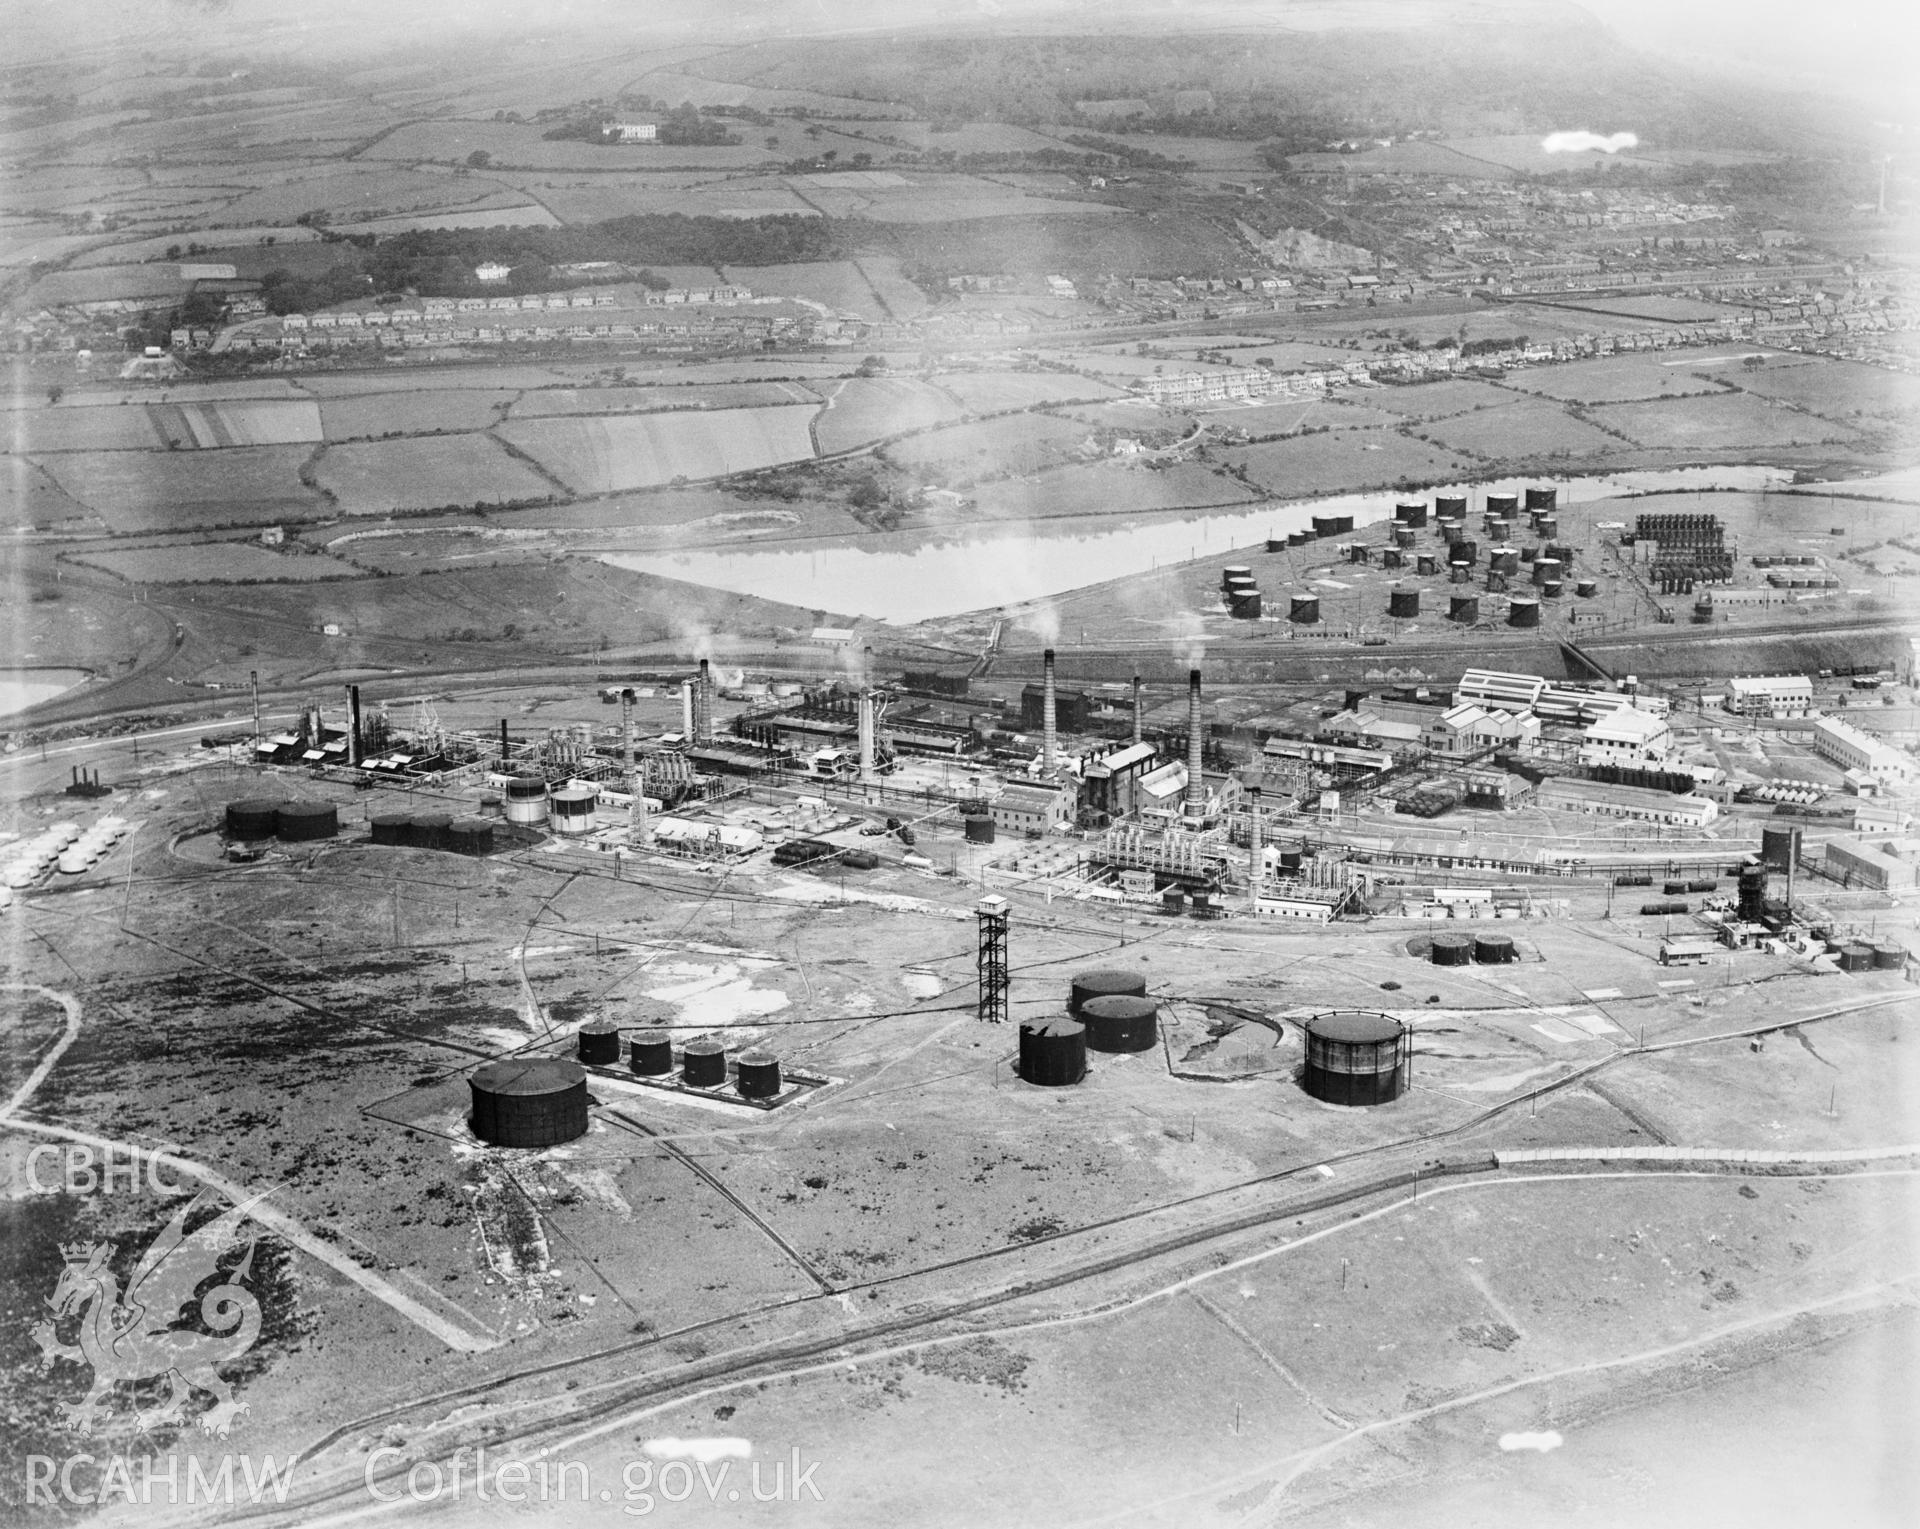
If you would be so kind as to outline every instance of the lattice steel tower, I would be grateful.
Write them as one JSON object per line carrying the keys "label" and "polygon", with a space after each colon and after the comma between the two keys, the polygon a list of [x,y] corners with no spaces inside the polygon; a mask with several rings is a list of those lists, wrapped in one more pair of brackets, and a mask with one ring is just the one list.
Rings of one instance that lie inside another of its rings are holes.
{"label": "lattice steel tower", "polygon": [[999,895],[988,895],[976,906],[979,934],[977,970],[978,986],[978,1017],[989,1022],[1004,1023],[1009,1019],[1008,920],[1009,903]]}

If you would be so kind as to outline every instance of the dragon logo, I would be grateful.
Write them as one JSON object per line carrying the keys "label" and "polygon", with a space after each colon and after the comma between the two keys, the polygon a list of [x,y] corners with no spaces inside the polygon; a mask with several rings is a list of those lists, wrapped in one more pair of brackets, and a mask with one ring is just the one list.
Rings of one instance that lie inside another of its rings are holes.
{"label": "dragon logo", "polygon": [[[194,1389],[212,1393],[217,1403],[198,1420],[203,1431],[224,1438],[248,1405],[237,1401],[215,1368],[244,1356],[261,1334],[262,1316],[259,1300],[243,1284],[250,1274],[257,1238],[249,1240],[241,1263],[199,1298],[199,1313],[210,1333],[174,1325],[203,1282],[217,1274],[220,1256],[239,1242],[238,1228],[261,1197],[230,1208],[188,1234],[187,1221],[216,1198],[204,1189],[176,1214],[140,1258],[123,1296],[108,1265],[117,1245],[108,1243],[63,1244],[64,1267],[48,1304],[55,1318],[37,1323],[30,1334],[42,1351],[41,1370],[50,1370],[57,1359],[92,1365],[95,1377],[85,1398],[64,1408],[68,1427],[90,1434],[98,1408],[116,1384],[166,1376],[172,1385],[169,1400],[135,1416],[141,1433],[181,1417],[184,1404]],[[55,1322],[78,1314],[78,1344],[61,1343]]]}

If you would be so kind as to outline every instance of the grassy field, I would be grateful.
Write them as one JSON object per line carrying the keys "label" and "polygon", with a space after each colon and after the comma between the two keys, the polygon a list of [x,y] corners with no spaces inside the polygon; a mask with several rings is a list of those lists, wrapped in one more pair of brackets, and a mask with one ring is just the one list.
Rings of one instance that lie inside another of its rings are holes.
{"label": "grassy field", "polygon": [[485,434],[465,434],[329,446],[315,466],[315,481],[335,497],[341,512],[353,515],[381,514],[399,510],[494,504],[543,499],[559,492],[552,483]]}
{"label": "grassy field", "polygon": [[168,447],[201,449],[310,443],[323,439],[319,404],[304,400],[234,400],[150,405],[148,411],[155,432]]}
{"label": "grassy field", "polygon": [[565,371],[525,365],[481,366],[450,366],[342,373],[315,372],[301,376],[298,386],[305,391],[322,398],[347,397],[361,394],[427,392],[452,389],[519,390],[568,385],[579,380]]}
{"label": "grassy field", "polygon": [[228,205],[225,215],[236,222],[287,223],[308,212],[324,212],[335,222],[357,221],[385,215],[452,208],[480,200],[503,189],[483,176],[450,176],[377,166],[368,169],[318,175],[248,192]]}
{"label": "grassy field", "polygon": [[1505,385],[1515,389],[1587,404],[1611,403],[1715,393],[1726,390],[1720,374],[1696,375],[1685,365],[1666,364],[1684,358],[1655,355],[1620,356],[1511,373]]}
{"label": "grassy field", "polygon": [[675,478],[704,479],[812,457],[814,448],[807,427],[816,410],[805,405],[773,408],[682,412],[621,417],[548,418],[508,422],[498,433],[579,493],[602,493],[672,482]]}
{"label": "grassy field", "polygon": [[1408,440],[1389,430],[1365,430],[1302,437],[1219,452],[1221,461],[1245,467],[1252,482],[1274,496],[1289,497],[1354,488],[1392,486],[1403,478],[1417,480],[1448,478],[1471,467],[1454,451]]}
{"label": "grassy field", "polygon": [[1544,400],[1527,399],[1422,426],[1422,432],[1451,449],[1495,461],[1519,457],[1536,458],[1564,455],[1582,456],[1619,448],[1620,442],[1594,426],[1572,417],[1558,404]]}
{"label": "grassy field", "polygon": [[51,526],[70,521],[94,519],[92,509],[72,498],[38,463],[16,455],[0,456],[0,524],[9,527]]}
{"label": "grassy field", "polygon": [[580,223],[638,214],[682,214],[692,216],[753,217],[775,215],[819,216],[819,211],[777,179],[769,177],[688,185],[686,175],[600,176],[589,181],[528,188],[565,223]]}
{"label": "grassy field", "polygon": [[910,377],[851,378],[829,393],[828,407],[817,416],[814,429],[823,453],[832,454],[905,432],[956,420],[963,411],[942,389]]}
{"label": "grassy field", "polygon": [[1206,275],[1242,262],[1245,254],[1238,244],[1210,223],[1193,219],[1163,219],[1156,223],[1115,216],[1075,218],[1069,227],[1054,218],[1006,217],[956,221],[937,228],[899,224],[892,229],[892,241],[904,263],[953,272],[1099,273],[1174,275]]}
{"label": "grassy field", "polygon": [[968,492],[979,518],[990,520],[1020,520],[1067,516],[1091,517],[1238,504],[1261,497],[1257,491],[1196,464],[1183,464],[1160,470],[1130,469],[1110,460],[1059,468],[1030,478],[988,483]]}
{"label": "grassy field", "polygon": [[1827,419],[1844,420],[1863,416],[1869,419],[1914,421],[1920,410],[1920,378],[1848,361],[1821,358],[1783,357],[1752,373],[1736,366],[1726,369],[1727,380],[1744,391],[1796,404]]}
{"label": "grassy field", "polygon": [[747,286],[757,295],[805,297],[839,311],[852,313],[875,322],[886,317],[886,311],[854,261],[810,262],[768,267],[732,266],[723,268],[727,280]]}
{"label": "grassy field", "polygon": [[113,530],[123,533],[187,529],[201,525],[257,524],[318,518],[330,513],[323,500],[299,481],[298,472],[312,452],[305,446],[261,446],[218,451],[100,452],[56,454],[41,463],[70,496],[94,508]]}
{"label": "grassy field", "polygon": [[574,389],[546,389],[524,395],[512,406],[511,415],[515,420],[568,415],[610,415],[680,410],[756,408],[798,404],[817,405],[820,397],[806,386],[791,382],[747,383],[742,382],[664,387],[586,387]]}
{"label": "grassy field", "polygon": [[1044,415],[1023,414],[969,424],[964,424],[909,437],[883,448],[883,456],[905,469],[955,484],[1033,473],[1066,462],[1089,433],[1084,426]]}
{"label": "grassy field", "polygon": [[499,421],[506,406],[520,396],[519,392],[437,389],[404,394],[378,393],[356,397],[327,398],[318,405],[327,441],[336,441],[439,432],[465,432],[486,429]]}
{"label": "grassy field", "polygon": [[959,399],[971,413],[981,414],[1053,404],[1102,400],[1119,396],[1121,390],[1091,378],[1065,373],[1016,372],[956,372],[939,376],[939,385]]}
{"label": "grassy field", "polygon": [[16,454],[96,450],[150,450],[167,444],[156,431],[149,409],[136,406],[96,407],[64,405],[56,408],[12,410],[0,418],[0,428],[6,432],[6,450]]}
{"label": "grassy field", "polygon": [[1668,448],[1707,447],[1777,447],[1857,440],[1857,433],[1852,428],[1800,413],[1747,394],[1724,394],[1684,399],[1674,403],[1640,403],[1603,406],[1592,411],[1592,417],[1644,446]]}
{"label": "grassy field", "polygon": [[279,553],[248,542],[216,541],[189,546],[171,546],[80,552],[72,560],[109,571],[135,583],[174,584],[209,582],[303,582],[356,576],[354,568],[325,555]]}
{"label": "grassy field", "polygon": [[1466,413],[1478,408],[1497,407],[1511,401],[1510,395],[1485,382],[1450,378],[1442,380],[1401,386],[1380,387],[1366,393],[1367,402],[1375,408],[1416,420],[1438,420]]}

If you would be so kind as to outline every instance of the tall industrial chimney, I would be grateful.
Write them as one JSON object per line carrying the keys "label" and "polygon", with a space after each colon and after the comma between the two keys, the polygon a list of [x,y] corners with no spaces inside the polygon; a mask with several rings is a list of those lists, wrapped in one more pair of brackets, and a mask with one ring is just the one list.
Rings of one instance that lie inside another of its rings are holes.
{"label": "tall industrial chimney", "polygon": [[863,658],[856,699],[860,780],[864,782],[873,781],[876,771],[875,748],[875,704],[872,686],[872,649],[868,646],[863,652]]}
{"label": "tall industrial chimney", "polygon": [[1264,877],[1264,854],[1263,827],[1261,814],[1262,794],[1259,785],[1250,785],[1247,789],[1250,852],[1249,865],[1249,910],[1257,916],[1259,909],[1259,899]]}
{"label": "tall industrial chimney", "polygon": [[1201,709],[1201,671],[1195,667],[1189,673],[1189,711],[1188,778],[1183,805],[1183,814],[1190,819],[1204,818],[1206,801],[1203,777],[1203,739]]}
{"label": "tall industrial chimney", "polygon": [[682,708],[682,738],[688,745],[694,741],[695,725],[695,680],[689,679],[682,682],[681,692]]}
{"label": "tall industrial chimney", "polygon": [[1055,672],[1055,652],[1050,647],[1043,652],[1043,744],[1041,758],[1041,772],[1044,777],[1054,775],[1056,768],[1057,734]]}
{"label": "tall industrial chimney", "polygon": [[1143,706],[1141,677],[1136,673],[1132,680],[1132,743],[1137,746],[1143,742]]}
{"label": "tall industrial chimney", "polygon": [[349,700],[348,756],[350,764],[357,767],[361,764],[363,756],[362,712],[360,686],[350,684],[347,688]]}
{"label": "tall industrial chimney", "polygon": [[635,769],[635,743],[633,715],[636,696],[633,688],[625,687],[620,691],[623,743],[623,764],[626,779],[631,790]]}
{"label": "tall industrial chimney", "polygon": [[714,692],[709,659],[699,660],[699,671],[695,709],[696,742],[703,744],[711,742]]}
{"label": "tall industrial chimney", "polygon": [[510,758],[510,746],[507,719],[503,717],[500,722],[500,745],[501,765],[503,773],[507,770]]}

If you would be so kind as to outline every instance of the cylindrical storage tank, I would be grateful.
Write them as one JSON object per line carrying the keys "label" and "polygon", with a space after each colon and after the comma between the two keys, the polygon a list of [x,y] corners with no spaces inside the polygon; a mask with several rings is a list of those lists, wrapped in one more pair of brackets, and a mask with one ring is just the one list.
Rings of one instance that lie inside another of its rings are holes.
{"label": "cylindrical storage tank", "polygon": [[409,827],[409,843],[416,847],[438,850],[450,849],[452,815],[445,813],[417,813],[411,816]]}
{"label": "cylindrical storage tank", "polygon": [[1196,890],[1190,894],[1190,905],[1193,916],[1201,918],[1210,918],[1217,915],[1218,909],[1213,893]]}
{"label": "cylindrical storage tank", "polygon": [[1368,564],[1371,559],[1371,548],[1361,543],[1347,545],[1346,550],[1348,561],[1357,564]]}
{"label": "cylindrical storage tank", "polygon": [[1354,528],[1354,516],[1350,514],[1332,516],[1334,534],[1347,534],[1352,532]]}
{"label": "cylindrical storage tank", "polygon": [[1555,559],[1540,557],[1535,560],[1532,566],[1532,583],[1537,586],[1543,586],[1550,580],[1558,580],[1561,572],[1559,561]]}
{"label": "cylindrical storage tank", "polygon": [[1147,989],[1145,976],[1135,972],[1113,969],[1096,969],[1078,973],[1071,979],[1068,1012],[1077,1017],[1085,1003],[1099,997],[1118,996],[1145,998]]}
{"label": "cylindrical storage tank", "polygon": [[1479,550],[1477,541],[1463,538],[1450,544],[1448,551],[1448,559],[1450,563],[1472,565],[1477,562]]}
{"label": "cylindrical storage tank", "polygon": [[383,845],[403,845],[410,842],[411,815],[404,812],[384,812],[368,815],[372,843]]}
{"label": "cylindrical storage tank", "polygon": [[1576,580],[1575,591],[1576,595],[1581,598],[1596,598],[1598,592],[1596,580],[1589,579]]}
{"label": "cylindrical storage tank", "polygon": [[1490,569],[1486,575],[1485,586],[1488,592],[1503,593],[1509,589],[1509,576],[1506,572],[1496,571]]}
{"label": "cylindrical storage tank", "polygon": [[1783,872],[1792,869],[1798,853],[1801,831],[1795,827],[1783,827],[1763,826],[1761,856],[1767,868]]}
{"label": "cylindrical storage tank", "polygon": [[980,844],[990,844],[995,842],[995,827],[993,819],[987,815],[973,815],[964,818],[964,835],[966,842]]}
{"label": "cylindrical storage tank", "polygon": [[494,828],[491,820],[479,816],[455,819],[450,828],[450,845],[455,851],[474,856],[486,856],[492,854],[494,847]]}
{"label": "cylindrical storage tank", "polygon": [[1079,1016],[1086,1032],[1086,1044],[1090,1050],[1112,1053],[1134,1052],[1148,1050],[1156,1043],[1158,1004],[1147,998],[1113,995],[1091,999],[1085,1004]]}
{"label": "cylindrical storage tank", "polygon": [[550,1146],[579,1138],[588,1130],[587,1075],[577,1062],[565,1059],[520,1057],[493,1062],[479,1068],[469,1079],[472,1101],[470,1124],[475,1135],[492,1146],[531,1148]]}
{"label": "cylindrical storage tank", "polygon": [[1433,501],[1434,513],[1437,520],[1464,519],[1468,510],[1468,498],[1464,495],[1436,495]]}
{"label": "cylindrical storage tank", "polygon": [[1263,599],[1258,590],[1244,594],[1237,594],[1232,597],[1229,615],[1235,619],[1250,620],[1260,619],[1263,613]]}
{"label": "cylindrical storage tank", "polygon": [[673,1064],[671,1041],[667,1032],[655,1029],[642,1031],[631,1040],[629,1047],[629,1063],[631,1071],[641,1076],[665,1076],[671,1072]]}
{"label": "cylindrical storage tank", "polygon": [[1540,516],[1537,522],[1536,529],[1543,540],[1551,540],[1558,537],[1559,531],[1559,522],[1557,517],[1550,515]]}
{"label": "cylindrical storage tank", "polygon": [[1314,515],[1311,521],[1314,536],[1323,538],[1338,534],[1336,527],[1336,517],[1329,515]]}
{"label": "cylindrical storage tank", "polygon": [[1413,547],[1416,541],[1416,532],[1411,526],[1402,526],[1394,527],[1393,538],[1395,546],[1403,549]]}
{"label": "cylindrical storage tank", "polygon": [[767,1099],[777,1097],[782,1087],[781,1065],[777,1057],[766,1051],[752,1049],[740,1054],[736,1061],[736,1085],[741,1097],[753,1099]]}
{"label": "cylindrical storage tank", "polygon": [[1557,505],[1557,489],[1550,487],[1527,487],[1525,491],[1525,506],[1529,511],[1538,510],[1553,510]]}
{"label": "cylindrical storage tank", "polygon": [[1485,511],[1490,516],[1497,516],[1510,519],[1517,517],[1520,509],[1520,500],[1518,495],[1511,493],[1489,493],[1485,500]]}
{"label": "cylindrical storage tank", "polygon": [[1222,571],[1222,586],[1230,589],[1236,582],[1251,585],[1254,581],[1253,571],[1250,565],[1226,565]]}
{"label": "cylindrical storage tank", "polygon": [[516,775],[508,778],[505,789],[504,814],[508,822],[523,825],[543,824],[548,818],[548,784],[542,776]]}
{"label": "cylindrical storage tank", "polygon": [[482,815],[495,818],[501,814],[504,800],[498,792],[483,792],[479,798],[479,810]]}
{"label": "cylindrical storage tank", "polygon": [[1302,1083],[1308,1095],[1327,1103],[1356,1106],[1376,1105],[1397,1099],[1410,1084],[1411,1046],[1408,1029],[1389,1015],[1366,1011],[1340,1011],[1312,1016],[1306,1024],[1306,1064]]}
{"label": "cylindrical storage tank", "polygon": [[1907,960],[1907,949],[1896,941],[1882,940],[1874,943],[1872,947],[1874,969],[1883,970],[1898,970],[1904,968]]}
{"label": "cylindrical storage tank", "polygon": [[1486,523],[1486,533],[1495,544],[1508,542],[1513,534],[1513,522],[1503,517],[1489,517]]}
{"label": "cylindrical storage tank", "polygon": [[270,799],[250,799],[229,803],[225,812],[225,832],[228,837],[246,840],[254,840],[273,837],[277,831],[279,810],[283,803]]}
{"label": "cylindrical storage tank", "polygon": [[1430,957],[1432,964],[1444,966],[1463,966],[1471,963],[1473,955],[1474,937],[1466,934],[1441,934],[1433,937],[1431,942]]}
{"label": "cylindrical storage tank", "polygon": [[1530,546],[1520,549],[1520,562],[1530,567],[1541,554],[1541,549]]}
{"label": "cylindrical storage tank", "polygon": [[1473,961],[1482,964],[1508,964],[1517,961],[1517,949],[1513,936],[1497,933],[1475,935],[1472,944]]}
{"label": "cylindrical storage tank", "polygon": [[1714,605],[1710,596],[1704,596],[1695,601],[1692,612],[1692,624],[1711,624],[1714,612]]}
{"label": "cylindrical storage tank", "polygon": [[550,825],[559,834],[580,835],[590,832],[595,825],[599,791],[592,787],[569,787],[553,790],[549,797]]}
{"label": "cylindrical storage tank", "polygon": [[1383,569],[1396,570],[1404,568],[1405,564],[1405,553],[1400,549],[1396,547],[1385,549],[1382,554],[1381,561]]}
{"label": "cylindrical storage tank", "polygon": [[1301,871],[1304,851],[1299,845],[1289,846],[1281,845],[1279,849],[1279,868],[1282,873],[1296,875]]}
{"label": "cylindrical storage tank", "polygon": [[1394,520],[1398,526],[1411,529],[1423,528],[1427,524],[1428,510],[1424,503],[1397,503],[1394,510]]}
{"label": "cylindrical storage tank", "polygon": [[1873,947],[1863,941],[1850,941],[1842,946],[1839,956],[1839,965],[1842,971],[1853,973],[1871,970],[1875,964]]}
{"label": "cylindrical storage tank", "polygon": [[1289,548],[1296,548],[1308,545],[1315,538],[1310,531],[1297,531],[1289,533],[1287,544]]}
{"label": "cylindrical storage tank", "polygon": [[1508,625],[1517,628],[1537,627],[1540,623],[1541,609],[1538,599],[1524,597],[1515,597],[1510,601],[1508,615]]}
{"label": "cylindrical storage tank", "polygon": [[1408,618],[1417,617],[1420,613],[1420,590],[1390,590],[1389,595],[1388,615],[1398,618]]}
{"label": "cylindrical storage tank", "polygon": [[1438,558],[1436,554],[1430,553],[1422,553],[1417,556],[1416,572],[1421,575],[1428,576],[1438,574]]}
{"label": "cylindrical storage tank", "polygon": [[279,838],[291,842],[315,841],[332,837],[338,834],[338,813],[335,804],[320,802],[288,802],[280,805],[276,813],[276,830]]}
{"label": "cylindrical storage tank", "polygon": [[1318,595],[1294,595],[1290,598],[1289,621],[1300,624],[1317,624],[1320,619],[1320,603]]}
{"label": "cylindrical storage tank", "polygon": [[1019,1067],[1021,1077],[1028,1082],[1043,1086],[1071,1086],[1083,1080],[1086,1070],[1086,1030],[1077,1020],[1065,1016],[1023,1021],[1019,1037]]}
{"label": "cylindrical storage tank", "polygon": [[1286,550],[1289,544],[1285,538],[1274,537],[1265,540],[1265,551],[1269,554],[1275,554]]}
{"label": "cylindrical storage tank", "polygon": [[1448,521],[1442,523],[1439,529],[1443,541],[1450,547],[1454,544],[1465,539],[1466,532],[1464,522],[1456,521]]}
{"label": "cylindrical storage tank", "polygon": [[706,1088],[718,1087],[725,1083],[727,1074],[724,1045],[721,1041],[712,1037],[702,1037],[688,1043],[682,1054],[682,1079],[690,1086]]}
{"label": "cylindrical storage tank", "polygon": [[1550,579],[1540,586],[1540,593],[1544,598],[1553,599],[1561,597],[1564,591],[1564,581],[1557,579]]}
{"label": "cylindrical storage tank", "polygon": [[1186,906],[1186,895],[1184,889],[1177,887],[1170,887],[1161,892],[1161,905],[1163,913],[1172,916],[1180,916],[1184,914]]}
{"label": "cylindrical storage tank", "polygon": [[1455,585],[1471,584],[1474,570],[1467,564],[1454,564],[1449,567],[1448,574],[1448,583]]}
{"label": "cylindrical storage tank", "polygon": [[596,1065],[616,1065],[620,1057],[620,1035],[618,1023],[610,1018],[598,1018],[585,1023],[577,1034],[578,1058],[582,1063]]}
{"label": "cylindrical storage tank", "polygon": [[1457,623],[1468,624],[1476,623],[1479,618],[1479,601],[1477,596],[1463,595],[1453,595],[1450,602],[1449,619]]}

